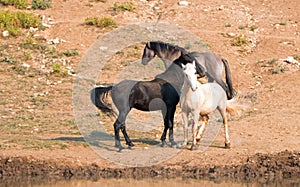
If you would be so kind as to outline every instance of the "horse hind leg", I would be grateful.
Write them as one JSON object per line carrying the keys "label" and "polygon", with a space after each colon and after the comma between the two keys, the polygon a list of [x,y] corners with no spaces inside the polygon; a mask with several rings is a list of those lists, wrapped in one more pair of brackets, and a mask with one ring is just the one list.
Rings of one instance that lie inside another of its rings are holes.
{"label": "horse hind leg", "polygon": [[202,121],[203,121],[201,125],[198,129],[197,135],[196,138],[196,142],[197,140],[198,144],[203,136],[203,133],[207,125],[209,117],[207,116],[209,115],[203,115],[202,117],[201,115]]}
{"label": "horse hind leg", "polygon": [[229,137],[228,128],[227,118],[226,113],[226,108],[223,109],[222,107],[222,109],[218,108],[218,109],[220,112],[223,119],[223,123],[225,136],[225,148],[231,148],[231,145]]}
{"label": "horse hind leg", "polygon": [[124,137],[127,145],[130,147],[134,146],[129,137],[126,131],[125,123],[127,115],[128,115],[129,111],[125,112],[120,112],[120,113],[114,124],[115,140],[115,146],[118,147],[120,151],[125,148],[121,145],[120,138],[120,130],[121,130]]}
{"label": "horse hind leg", "polygon": [[190,149],[192,150],[196,150],[197,148],[197,144],[196,146],[197,142],[196,137],[198,133],[198,128],[199,124],[198,121],[199,117],[199,113],[197,112],[193,114],[193,120],[194,122],[192,126],[192,130],[193,140],[192,145]]}
{"label": "horse hind leg", "polygon": [[115,147],[119,148],[120,150],[123,149],[123,148],[120,141],[120,135],[119,131],[120,133],[121,124],[117,118],[115,122],[114,121],[114,126],[115,142]]}
{"label": "horse hind leg", "polygon": [[126,143],[126,146],[127,144],[129,148],[135,147],[134,146],[134,145],[130,139],[127,133],[125,124],[121,126],[121,130],[125,139]]}

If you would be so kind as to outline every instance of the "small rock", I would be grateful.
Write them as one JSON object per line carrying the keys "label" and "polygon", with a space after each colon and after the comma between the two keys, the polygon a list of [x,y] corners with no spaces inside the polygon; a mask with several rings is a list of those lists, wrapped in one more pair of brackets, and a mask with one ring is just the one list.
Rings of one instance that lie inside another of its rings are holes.
{"label": "small rock", "polygon": [[108,49],[106,46],[101,46],[99,47],[101,51],[104,51]]}
{"label": "small rock", "polygon": [[230,32],[225,34],[227,34],[227,36],[231,37],[235,37],[235,33]]}
{"label": "small rock", "polygon": [[186,1],[180,1],[179,0],[178,5],[183,6],[187,6],[191,3],[190,2]]}
{"label": "small rock", "polygon": [[65,40],[57,38],[53,39],[51,39],[47,42],[49,45],[53,44],[57,44],[61,43],[66,42]]}
{"label": "small rock", "polygon": [[31,27],[29,29],[31,32],[35,32],[39,30],[38,28]]}
{"label": "small rock", "polygon": [[52,27],[51,26],[51,25],[46,23],[42,23],[42,26],[48,28]]}
{"label": "small rock", "polygon": [[2,36],[4,37],[8,37],[9,35],[9,31],[6,30],[2,32]]}
{"label": "small rock", "polygon": [[218,7],[218,10],[223,10],[224,9],[224,5],[220,5],[222,6]]}
{"label": "small rock", "polygon": [[300,62],[293,58],[292,56],[289,56],[285,59],[280,59],[281,61],[292,64],[296,65],[299,69],[300,65]]}
{"label": "small rock", "polygon": [[29,64],[25,63],[23,63],[22,66],[26,68],[29,68],[31,66]]}

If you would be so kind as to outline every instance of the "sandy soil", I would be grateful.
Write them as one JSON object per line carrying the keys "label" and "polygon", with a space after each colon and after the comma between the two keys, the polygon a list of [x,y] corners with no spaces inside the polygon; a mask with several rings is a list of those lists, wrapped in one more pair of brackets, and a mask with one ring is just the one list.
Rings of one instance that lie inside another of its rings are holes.
{"label": "sandy soil", "polygon": [[[80,0],[65,1],[61,0],[54,0],[50,9],[32,11],[37,14],[44,15],[51,27],[37,33],[47,41],[57,38],[67,41],[54,45],[58,51],[78,49],[79,55],[66,58],[68,64],[74,72],[89,46],[110,30],[84,25],[84,18],[96,16],[111,16],[120,26],[132,23],[164,21],[179,26],[193,33],[208,45],[209,49],[229,61],[235,89],[251,103],[249,110],[230,122],[229,132],[233,143],[233,148],[229,150],[216,146],[211,146],[203,153],[184,150],[174,157],[156,166],[136,169],[123,167],[113,164],[97,155],[82,139],[75,124],[72,107],[72,76],[64,76],[48,73],[42,73],[29,76],[32,71],[40,68],[39,52],[32,52],[32,60],[18,60],[31,66],[31,70],[22,75],[13,69],[10,63],[1,62],[1,117],[0,122],[3,127],[0,143],[0,176],[19,175],[97,176],[121,177],[158,176],[181,176],[182,170],[188,177],[211,176],[255,176],[274,175],[283,177],[300,176],[300,128],[299,124],[300,92],[300,76],[299,65],[281,61],[291,55],[300,62],[300,35],[298,11],[300,7],[297,1],[246,1],[226,2],[214,0],[204,1],[194,1],[187,6],[181,6],[175,1],[133,1],[136,6],[135,11],[121,11],[116,14],[111,10],[115,1],[99,2]],[[13,57],[15,49],[21,55],[23,50],[16,48],[26,36],[16,38],[1,38],[1,59],[7,56]],[[232,46],[233,41],[240,36],[244,36],[248,42],[240,46]],[[214,145],[222,145],[223,137],[221,133],[216,138]],[[37,96],[40,100],[32,100],[33,96]],[[142,54],[142,47],[136,54]],[[110,67],[118,72],[118,67]]]}

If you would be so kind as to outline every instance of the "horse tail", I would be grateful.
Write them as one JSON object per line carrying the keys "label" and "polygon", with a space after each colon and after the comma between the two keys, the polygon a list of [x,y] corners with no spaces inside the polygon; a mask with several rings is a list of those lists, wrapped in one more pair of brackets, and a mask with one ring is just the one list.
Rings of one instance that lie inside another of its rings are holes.
{"label": "horse tail", "polygon": [[99,86],[92,89],[90,93],[91,100],[94,105],[103,112],[115,113],[111,107],[111,105],[107,103],[105,103],[104,99],[107,98],[109,92],[112,90],[113,86],[114,85],[110,85],[106,86]]}
{"label": "horse tail", "polygon": [[226,92],[228,100],[232,99],[235,95],[235,90],[233,88],[232,84],[231,73],[228,62],[226,59],[223,58],[221,59],[225,67],[226,80],[227,88]]}
{"label": "horse tail", "polygon": [[228,106],[226,106],[226,112],[227,112],[231,115],[233,116],[237,114],[237,112],[235,108]]}
{"label": "horse tail", "polygon": [[240,116],[244,111],[248,111],[250,108],[250,107],[244,100],[239,97],[235,97],[235,98],[226,101],[226,110],[230,115],[235,116]]}

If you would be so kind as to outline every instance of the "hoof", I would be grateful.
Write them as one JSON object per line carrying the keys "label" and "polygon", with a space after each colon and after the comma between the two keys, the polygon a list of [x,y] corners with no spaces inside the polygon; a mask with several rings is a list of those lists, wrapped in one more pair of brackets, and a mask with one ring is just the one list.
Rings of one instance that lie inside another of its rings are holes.
{"label": "hoof", "polygon": [[201,139],[202,138],[196,138],[196,142],[199,143]]}
{"label": "hoof", "polygon": [[132,142],[130,142],[126,144],[129,146],[127,147],[131,148],[135,146]]}
{"label": "hoof", "polygon": [[121,146],[120,145],[118,152],[124,152],[125,148]]}
{"label": "hoof", "polygon": [[129,151],[130,150],[134,150],[135,148],[135,146],[128,146]]}
{"label": "hoof", "polygon": [[177,143],[175,141],[171,141],[171,147],[176,148],[177,147]]}
{"label": "hoof", "polygon": [[230,149],[231,147],[231,146],[230,142],[226,143],[225,142],[225,147],[226,149]]}
{"label": "hoof", "polygon": [[181,149],[186,148],[187,144],[187,142],[184,142],[182,143],[180,148],[183,148]]}
{"label": "hoof", "polygon": [[197,146],[196,145],[192,145],[190,149],[191,150],[197,150]]}
{"label": "hoof", "polygon": [[120,142],[115,142],[115,147],[118,148],[122,147]]}
{"label": "hoof", "polygon": [[166,147],[167,145],[168,144],[164,141],[162,141],[161,147]]}

